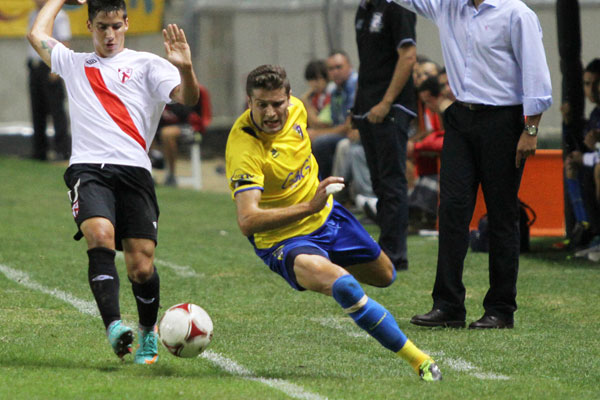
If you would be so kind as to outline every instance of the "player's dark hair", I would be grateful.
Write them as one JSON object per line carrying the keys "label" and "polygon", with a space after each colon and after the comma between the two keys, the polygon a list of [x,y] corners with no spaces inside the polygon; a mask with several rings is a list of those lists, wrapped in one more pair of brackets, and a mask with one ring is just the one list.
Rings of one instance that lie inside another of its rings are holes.
{"label": "player's dark hair", "polygon": [[261,65],[249,73],[246,84],[246,93],[250,98],[254,89],[275,90],[282,88],[285,88],[286,94],[289,95],[291,88],[285,69],[283,67],[276,65]]}
{"label": "player's dark hair", "polygon": [[585,68],[584,72],[587,72],[595,74],[600,75],[600,58],[596,58],[589,62]]}
{"label": "player's dark hair", "polygon": [[92,22],[99,12],[104,12],[108,13],[113,12],[123,11],[123,18],[127,18],[127,13],[126,4],[124,0],[87,0],[88,8],[88,20]]}
{"label": "player's dark hair", "polygon": [[440,87],[439,82],[437,76],[433,76],[428,78],[424,81],[421,84],[417,89],[417,92],[420,93],[425,91],[429,91],[431,95],[435,97],[439,97],[440,93]]}
{"label": "player's dark hair", "polygon": [[306,80],[314,80],[322,78],[327,80],[328,75],[326,63],[322,60],[313,60],[308,63],[305,69],[304,76]]}

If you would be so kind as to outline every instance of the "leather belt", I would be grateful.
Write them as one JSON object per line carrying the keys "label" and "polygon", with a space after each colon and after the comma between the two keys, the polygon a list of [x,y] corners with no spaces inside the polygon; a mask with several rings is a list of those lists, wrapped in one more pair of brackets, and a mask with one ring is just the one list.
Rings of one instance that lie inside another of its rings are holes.
{"label": "leather belt", "polygon": [[456,99],[456,103],[472,111],[474,111],[493,110],[503,108],[510,107],[512,106],[498,106],[481,104],[473,103],[468,103],[457,100]]}

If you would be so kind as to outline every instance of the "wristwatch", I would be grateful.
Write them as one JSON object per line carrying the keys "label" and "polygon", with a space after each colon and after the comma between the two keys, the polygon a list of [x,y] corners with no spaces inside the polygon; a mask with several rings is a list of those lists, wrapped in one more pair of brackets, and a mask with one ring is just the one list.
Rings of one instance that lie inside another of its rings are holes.
{"label": "wristwatch", "polygon": [[538,127],[534,125],[526,125],[525,124],[524,129],[530,137],[531,136],[537,136],[538,132]]}

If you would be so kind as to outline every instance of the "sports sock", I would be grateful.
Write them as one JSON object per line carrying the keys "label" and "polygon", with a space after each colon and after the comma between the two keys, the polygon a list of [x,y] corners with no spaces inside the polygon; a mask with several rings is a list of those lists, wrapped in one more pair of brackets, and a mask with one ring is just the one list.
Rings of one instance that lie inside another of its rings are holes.
{"label": "sports sock", "polygon": [[120,283],[115,264],[115,251],[104,247],[96,247],[87,251],[89,260],[88,277],[89,284],[97,304],[100,313],[106,328],[114,321],[121,320],[119,304],[119,291]]}
{"label": "sports sock", "polygon": [[404,346],[397,353],[398,355],[409,363],[418,374],[419,372],[419,368],[422,363],[426,360],[431,358],[430,356],[423,352],[418,348],[409,340],[407,340]]}
{"label": "sports sock", "polygon": [[404,347],[407,341],[405,334],[399,328],[394,318],[387,309],[375,301],[366,296],[361,286],[352,275],[344,275],[335,281],[332,288],[332,293],[334,298],[356,323],[360,327],[376,339],[386,348],[396,353]]}
{"label": "sports sock", "polygon": [[136,283],[130,279],[132,286],[132,290],[135,297],[138,310],[140,328],[147,330],[151,330],[155,325],[157,320],[160,298],[160,279],[155,266],[154,271],[151,277],[143,283]]}
{"label": "sports sock", "polygon": [[569,197],[570,202],[577,222],[589,222],[588,216],[583,203],[579,181],[575,179],[567,178],[567,189]]}

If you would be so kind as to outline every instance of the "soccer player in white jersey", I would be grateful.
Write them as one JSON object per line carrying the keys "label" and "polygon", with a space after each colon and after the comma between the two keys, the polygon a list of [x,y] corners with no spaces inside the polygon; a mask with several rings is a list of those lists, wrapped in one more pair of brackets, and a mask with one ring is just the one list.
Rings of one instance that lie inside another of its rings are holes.
{"label": "soccer player in white jersey", "polygon": [[159,303],[159,277],[153,262],[157,238],[158,208],[151,172],[151,164],[147,154],[165,104],[172,101],[194,106],[198,100],[198,84],[193,70],[190,50],[183,31],[175,25],[169,25],[163,31],[166,60],[156,55],[127,49],[124,42],[129,23],[124,0],[88,0],[88,29],[92,35],[94,51],[90,53],[73,52],[51,36],[54,19],[64,4],[84,4],[87,0],[49,0],[39,13],[28,35],[29,41],[47,65],[64,79],[69,99],[72,136],[72,153],[69,166],[64,177],[69,190],[73,213],[78,229],[75,240],[86,237],[89,261],[89,283],[105,325],[108,339],[115,353],[121,358],[132,351],[133,331],[121,321],[119,302],[119,278],[115,265],[115,249],[123,251],[128,275],[137,304],[139,319],[140,344],[133,361],[139,364],[152,364],[158,360],[156,325]]}

